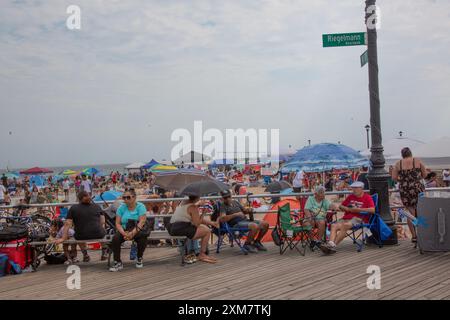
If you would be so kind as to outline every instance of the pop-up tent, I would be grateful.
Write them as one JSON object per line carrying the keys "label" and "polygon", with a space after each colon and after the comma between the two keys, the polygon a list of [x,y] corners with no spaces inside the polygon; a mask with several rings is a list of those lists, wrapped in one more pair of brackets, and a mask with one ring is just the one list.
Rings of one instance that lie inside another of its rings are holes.
{"label": "pop-up tent", "polygon": [[160,163],[153,159],[152,160],[143,166],[141,167],[144,169],[149,169],[154,166],[157,165],[161,164]]}

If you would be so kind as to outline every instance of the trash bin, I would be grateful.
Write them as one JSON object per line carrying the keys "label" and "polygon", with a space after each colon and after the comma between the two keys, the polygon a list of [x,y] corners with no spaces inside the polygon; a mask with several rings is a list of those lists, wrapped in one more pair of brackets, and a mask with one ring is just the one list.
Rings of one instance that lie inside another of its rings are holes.
{"label": "trash bin", "polygon": [[424,222],[417,226],[417,240],[420,253],[427,251],[441,252],[450,251],[450,192],[447,196],[440,193],[426,193],[419,198],[417,210],[418,215]]}

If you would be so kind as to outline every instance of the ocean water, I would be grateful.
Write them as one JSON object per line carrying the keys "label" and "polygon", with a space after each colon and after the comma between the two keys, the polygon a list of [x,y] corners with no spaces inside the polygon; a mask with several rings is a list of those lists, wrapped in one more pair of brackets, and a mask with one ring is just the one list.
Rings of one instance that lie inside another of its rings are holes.
{"label": "ocean water", "polygon": [[[86,168],[94,167],[95,168],[99,170],[105,174],[110,174],[112,170],[113,171],[118,171],[122,173],[126,172],[125,166],[129,164],[110,164],[94,165],[96,164],[88,165],[71,166],[57,167],[45,167],[45,168],[53,171],[52,175],[53,174],[58,174],[67,169],[73,170],[76,171],[80,171]],[[20,171],[28,169],[29,168],[13,168],[15,169],[10,168],[10,171],[16,171],[20,172]],[[6,169],[0,169],[0,174],[6,172]]]}

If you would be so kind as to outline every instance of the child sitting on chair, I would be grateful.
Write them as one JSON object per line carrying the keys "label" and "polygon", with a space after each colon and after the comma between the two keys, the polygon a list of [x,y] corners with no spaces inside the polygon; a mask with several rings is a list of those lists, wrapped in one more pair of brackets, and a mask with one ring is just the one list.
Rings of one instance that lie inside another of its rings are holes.
{"label": "child sitting on chair", "polygon": [[[63,250],[64,254],[67,259],[65,263],[66,265],[79,262],[77,258],[77,245],[75,244],[63,244]],[[55,219],[57,220],[53,220],[51,224],[50,235],[53,239],[61,239],[63,230],[64,222],[60,219]],[[69,238],[73,238],[74,233],[74,229],[69,229]],[[69,251],[69,247],[70,245],[70,249]]]}

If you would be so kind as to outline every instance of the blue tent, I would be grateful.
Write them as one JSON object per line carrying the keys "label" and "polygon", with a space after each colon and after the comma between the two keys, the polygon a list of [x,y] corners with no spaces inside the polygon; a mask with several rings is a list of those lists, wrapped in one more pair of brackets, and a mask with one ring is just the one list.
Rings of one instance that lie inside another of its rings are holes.
{"label": "blue tent", "polygon": [[43,187],[45,184],[46,180],[43,176],[37,175],[33,175],[35,176],[30,176],[29,181],[30,185],[30,189],[33,185],[33,183],[38,187]]}
{"label": "blue tent", "polygon": [[93,200],[96,202],[103,201],[113,201],[120,197],[122,194],[123,193],[113,190],[109,190],[111,191],[107,191],[102,194],[102,197],[99,196],[101,195],[97,195]]}
{"label": "blue tent", "polygon": [[369,166],[369,160],[361,155],[360,153],[349,147],[341,144],[323,143],[305,147],[298,151],[286,165],[280,170],[284,173],[287,173],[299,170],[302,170],[306,172],[321,172],[336,169],[346,169],[359,168],[363,166]]}
{"label": "blue tent", "polygon": [[160,163],[153,159],[151,161],[143,166],[141,167],[144,169],[148,169],[154,166],[155,165],[159,165]]}

